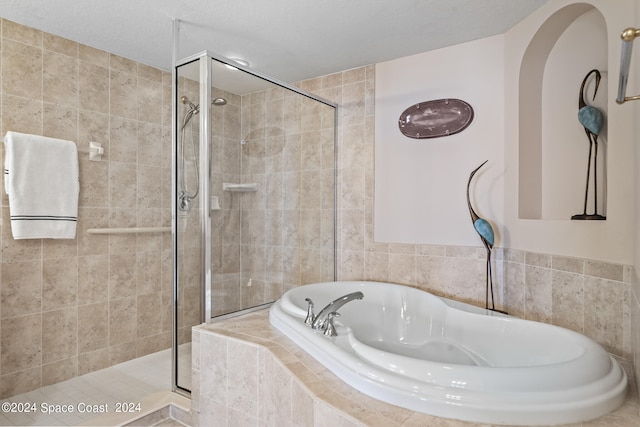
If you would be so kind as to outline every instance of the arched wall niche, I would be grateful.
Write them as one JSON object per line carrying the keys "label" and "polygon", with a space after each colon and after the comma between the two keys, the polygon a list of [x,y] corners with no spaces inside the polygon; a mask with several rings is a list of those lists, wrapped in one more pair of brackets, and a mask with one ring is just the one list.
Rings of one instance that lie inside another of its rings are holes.
{"label": "arched wall niche", "polygon": [[[587,87],[588,103],[593,104],[606,114],[607,60],[608,56],[606,23],[601,13],[591,4],[575,3],[558,10],[541,25],[527,47],[520,66],[519,85],[519,143],[518,218],[523,219],[570,219],[571,215],[582,212],[586,179],[587,158],[589,145],[587,137],[577,118],[580,83],[589,70],[596,68],[602,73],[603,79],[599,87],[596,101],[592,100],[594,87],[591,79]],[[598,213],[606,213],[606,161],[606,144],[600,143],[598,158]],[[593,210],[592,183],[590,187],[589,210]],[[606,141],[606,126],[599,138],[600,142]]]}

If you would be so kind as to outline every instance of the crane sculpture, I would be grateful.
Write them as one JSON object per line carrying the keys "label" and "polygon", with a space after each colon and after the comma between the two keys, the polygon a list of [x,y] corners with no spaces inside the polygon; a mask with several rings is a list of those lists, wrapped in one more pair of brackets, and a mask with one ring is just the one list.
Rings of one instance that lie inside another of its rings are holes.
{"label": "crane sculpture", "polygon": [[[595,73],[595,86],[593,98],[594,100],[597,93],[601,78],[600,72],[596,69],[591,69],[584,78],[580,86],[578,107],[579,105],[578,118],[584,129],[589,141],[589,151],[583,213],[574,215],[570,218],[573,220],[605,220],[606,217],[598,214],[597,189],[597,169],[598,137],[603,126],[604,118],[602,112],[594,106],[587,105],[584,96],[584,91],[586,83],[591,75]],[[591,171],[592,155],[593,151],[593,174],[594,214],[587,214],[588,195]]]}
{"label": "crane sculpture", "polygon": [[[507,314],[505,311],[498,310],[495,308],[492,273],[491,258],[492,250],[495,240],[495,235],[491,224],[486,220],[482,218],[476,213],[471,204],[469,192],[472,179],[478,170],[488,162],[488,159],[472,171],[469,177],[467,185],[467,199],[468,207],[473,225],[487,251],[486,264],[486,281],[485,304],[486,309]],[[489,292],[491,295],[491,307],[489,307]]]}

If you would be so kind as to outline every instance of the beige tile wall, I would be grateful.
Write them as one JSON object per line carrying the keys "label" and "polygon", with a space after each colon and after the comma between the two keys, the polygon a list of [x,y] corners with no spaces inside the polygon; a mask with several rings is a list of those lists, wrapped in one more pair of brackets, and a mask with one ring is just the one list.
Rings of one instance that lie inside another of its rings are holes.
{"label": "beige tile wall", "polygon": [[631,282],[633,278],[631,267],[597,261],[512,250],[505,250],[506,304],[511,314],[524,318],[554,324],[582,333],[598,342],[609,352],[628,361],[632,359],[633,352],[631,339],[633,331],[630,314]]}
{"label": "beige tile wall", "polygon": [[148,66],[2,19],[0,45],[0,135],[10,130],[71,140],[86,148],[90,140],[102,143],[106,153],[101,162],[90,162],[86,153],[80,153],[80,192],[78,234],[75,240],[13,240],[10,232],[8,202],[3,190],[2,206],[0,296],[0,397],[5,397],[92,371],[170,346],[171,284],[171,241],[169,235],[100,236],[86,234],[87,227],[170,226],[171,151],[170,122],[171,75]]}

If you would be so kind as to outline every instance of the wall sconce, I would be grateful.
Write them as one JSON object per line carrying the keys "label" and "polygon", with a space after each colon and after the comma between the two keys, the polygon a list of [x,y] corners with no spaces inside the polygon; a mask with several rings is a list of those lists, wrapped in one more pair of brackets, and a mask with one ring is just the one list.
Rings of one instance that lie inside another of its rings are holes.
{"label": "wall sconce", "polygon": [[619,105],[627,101],[640,99],[640,95],[625,97],[631,58],[633,40],[640,35],[640,29],[630,28],[626,28],[621,34],[622,43],[621,58],[620,72],[618,94],[616,101]]}

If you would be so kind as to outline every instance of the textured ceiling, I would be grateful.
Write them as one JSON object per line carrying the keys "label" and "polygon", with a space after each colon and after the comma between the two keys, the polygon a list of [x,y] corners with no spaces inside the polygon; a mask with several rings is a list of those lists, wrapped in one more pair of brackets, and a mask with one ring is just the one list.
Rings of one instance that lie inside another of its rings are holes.
{"label": "textured ceiling", "polygon": [[389,60],[459,43],[503,33],[548,0],[0,0],[0,16],[10,20],[169,71],[172,62],[172,19],[181,20],[179,58],[205,50],[229,57],[240,57],[250,62],[250,67],[278,79],[290,82]]}

